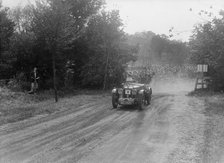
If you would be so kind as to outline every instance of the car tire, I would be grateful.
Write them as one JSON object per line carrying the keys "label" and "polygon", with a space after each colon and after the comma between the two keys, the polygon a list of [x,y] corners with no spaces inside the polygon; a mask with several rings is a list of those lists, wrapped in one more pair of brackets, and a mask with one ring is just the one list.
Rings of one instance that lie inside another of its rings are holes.
{"label": "car tire", "polygon": [[118,106],[118,99],[116,95],[117,94],[112,94],[112,104],[113,108],[117,108]]}
{"label": "car tire", "polygon": [[146,97],[147,105],[149,105],[151,104],[152,91],[151,87],[150,90],[149,95],[148,93]]}
{"label": "car tire", "polygon": [[143,97],[142,96],[139,100],[138,105],[139,110],[143,110],[145,105],[145,102]]}
{"label": "car tire", "polygon": [[147,104],[148,105],[152,104],[151,103],[151,95],[149,93],[146,98]]}

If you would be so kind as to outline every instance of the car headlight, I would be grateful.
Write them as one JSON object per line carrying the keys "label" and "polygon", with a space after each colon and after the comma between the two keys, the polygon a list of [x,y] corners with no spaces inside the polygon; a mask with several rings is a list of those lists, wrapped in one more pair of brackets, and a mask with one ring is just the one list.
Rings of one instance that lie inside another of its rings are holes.
{"label": "car headlight", "polygon": [[123,89],[118,89],[118,94],[122,94],[123,93]]}
{"label": "car headlight", "polygon": [[144,90],[140,90],[139,93],[140,94],[144,94]]}
{"label": "car headlight", "polygon": [[117,91],[115,87],[112,91],[112,93],[117,93],[115,92]]}

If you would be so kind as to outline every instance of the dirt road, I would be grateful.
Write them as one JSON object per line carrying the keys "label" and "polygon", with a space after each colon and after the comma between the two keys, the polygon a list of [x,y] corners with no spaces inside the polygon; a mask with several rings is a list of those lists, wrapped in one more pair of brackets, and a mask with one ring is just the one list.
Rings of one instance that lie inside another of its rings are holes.
{"label": "dirt road", "polygon": [[[131,107],[124,107],[117,109],[112,109],[111,104],[111,99],[109,95],[82,95],[60,100],[58,104],[48,101],[38,104],[32,105],[32,107],[54,108],[55,112],[42,114],[23,120],[12,123],[7,123],[0,126],[0,162],[4,163],[13,162],[37,162],[41,163],[46,162],[87,162],[100,162],[104,163],[111,162],[139,162],[156,163],[205,162],[224,162],[224,142],[223,138],[224,134],[224,119],[223,104],[218,105],[215,97],[207,101],[203,98],[186,96],[186,92],[179,92],[170,94],[160,93],[154,94],[151,105],[144,110],[140,111]],[[215,106],[211,103],[216,103],[215,109],[210,109]]]}

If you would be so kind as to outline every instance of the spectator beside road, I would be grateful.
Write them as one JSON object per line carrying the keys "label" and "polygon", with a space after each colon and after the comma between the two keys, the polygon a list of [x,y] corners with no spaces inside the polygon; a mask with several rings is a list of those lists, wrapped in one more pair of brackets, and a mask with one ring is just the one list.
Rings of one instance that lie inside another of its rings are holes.
{"label": "spectator beside road", "polygon": [[36,92],[38,88],[38,83],[39,77],[37,72],[37,68],[35,66],[33,70],[31,73],[31,90],[28,92],[31,94]]}

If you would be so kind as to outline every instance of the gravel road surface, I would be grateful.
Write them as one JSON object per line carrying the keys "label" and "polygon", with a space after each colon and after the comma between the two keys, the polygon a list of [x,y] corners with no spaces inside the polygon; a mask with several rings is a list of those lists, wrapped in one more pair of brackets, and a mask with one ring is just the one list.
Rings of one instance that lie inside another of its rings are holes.
{"label": "gravel road surface", "polygon": [[112,109],[111,102],[111,97],[108,95],[82,95],[61,99],[58,104],[47,101],[40,104],[36,104],[32,107],[53,107],[56,111],[52,113],[41,114],[27,119],[11,123],[2,124],[0,127],[0,162],[5,163],[18,163],[22,162],[31,163],[65,162],[98,163],[112,163],[116,162],[121,163],[140,163],[199,163],[197,162],[207,163],[224,162],[224,112],[223,103],[218,103],[221,98],[203,98],[187,96],[186,92],[170,93],[156,93],[153,95],[152,104],[143,110],[139,110],[134,107],[123,107],[116,109]]}

